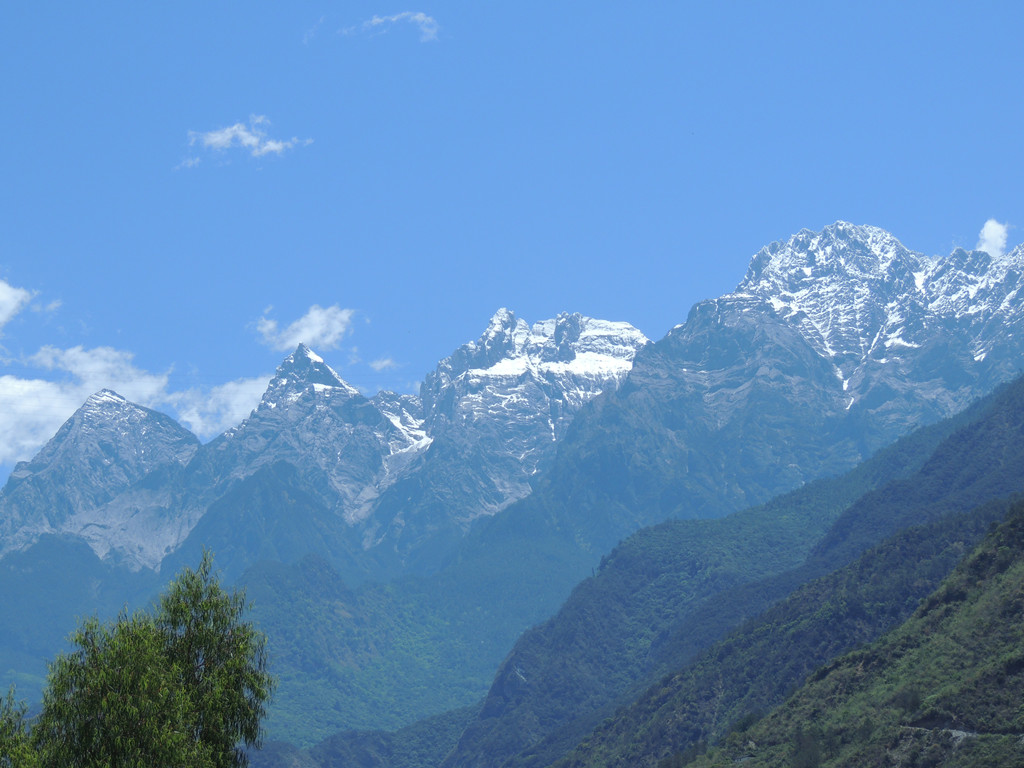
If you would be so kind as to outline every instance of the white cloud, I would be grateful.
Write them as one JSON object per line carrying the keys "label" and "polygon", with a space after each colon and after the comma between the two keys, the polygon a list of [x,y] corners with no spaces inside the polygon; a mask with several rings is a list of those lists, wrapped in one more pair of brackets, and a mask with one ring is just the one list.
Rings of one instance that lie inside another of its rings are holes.
{"label": "white cloud", "polygon": [[397,368],[398,364],[390,357],[385,357],[370,362],[369,364],[372,369],[377,372]]}
{"label": "white cloud", "polygon": [[277,321],[267,317],[266,312],[257,322],[257,329],[262,338],[263,343],[276,351],[289,351],[301,343],[320,350],[327,350],[335,348],[350,330],[355,311],[351,309],[343,309],[336,305],[325,308],[313,304],[306,314],[283,329],[279,329]]}
{"label": "white cloud", "polygon": [[[421,42],[436,41],[439,29],[439,25],[435,19],[421,12],[406,11],[388,16],[374,16],[362,24],[362,30],[367,31],[374,31],[383,32],[395,24],[400,23],[410,23],[419,28]],[[344,33],[351,33],[353,29],[343,30]]]}
{"label": "white cloud", "polygon": [[104,388],[113,389],[134,402],[149,407],[156,407],[166,403],[167,374],[151,374],[135,366],[130,353],[106,347],[87,349],[80,346],[68,349],[46,346],[26,361],[37,368],[57,374],[61,377],[55,381],[38,378],[24,378],[8,375],[0,376],[0,464],[29,459],[83,403],[93,393]]}
{"label": "white cloud", "polygon": [[271,378],[269,374],[264,376],[237,380],[205,390],[193,389],[171,395],[168,399],[175,407],[179,420],[203,441],[220,434],[244,420],[258,404]]}
{"label": "white cloud", "polygon": [[989,219],[985,223],[979,234],[979,240],[974,250],[980,250],[988,252],[992,256],[998,258],[1004,254],[1007,242],[1008,224],[1001,223],[994,219]]}
{"label": "white cloud", "polygon": [[[266,127],[271,123],[264,115],[252,115],[247,126],[240,122],[233,125],[207,132],[189,131],[189,145],[218,152],[222,152],[235,148],[246,150],[254,157],[260,157],[270,154],[282,155],[286,151],[295,147],[312,144],[312,139],[301,140],[296,137],[286,140],[268,138]],[[192,157],[185,160],[177,167],[182,168],[196,167],[201,159]]]}
{"label": "white cloud", "polygon": [[34,293],[22,288],[15,287],[0,279],[0,330],[24,308],[33,297]]}
{"label": "white cloud", "polygon": [[102,388],[110,388],[132,401],[142,405],[149,406],[164,402],[169,374],[153,374],[134,366],[132,353],[108,347],[88,349],[78,346],[68,349],[46,346],[29,359],[31,363],[43,369],[70,374],[85,397]]}
{"label": "white cloud", "polygon": [[60,426],[82,403],[88,394],[82,396],[80,388],[39,379],[28,379],[5,375],[0,377],[0,465],[31,458],[48,439],[52,437]]}
{"label": "white cloud", "polygon": [[104,388],[112,389],[134,403],[169,413],[201,439],[207,440],[240,423],[257,406],[271,376],[241,379],[212,387],[208,390],[192,389],[177,392],[169,391],[169,373],[155,374],[135,366],[132,353],[107,347],[88,349],[78,346],[66,350],[47,345],[23,362],[55,376],[55,380],[0,375],[0,466],[30,459],[90,395]]}

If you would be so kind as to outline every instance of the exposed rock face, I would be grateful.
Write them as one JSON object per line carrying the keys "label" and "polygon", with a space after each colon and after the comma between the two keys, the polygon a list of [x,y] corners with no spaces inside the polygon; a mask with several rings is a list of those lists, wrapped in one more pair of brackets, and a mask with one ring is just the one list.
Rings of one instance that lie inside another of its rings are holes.
{"label": "exposed rock face", "polygon": [[350,523],[360,521],[368,512],[379,490],[392,481],[394,468],[404,466],[430,443],[423,430],[416,400],[384,396],[372,401],[341,379],[335,371],[303,344],[280,365],[258,407],[245,421],[204,447],[207,461],[214,464],[219,481],[245,478],[266,467],[281,461],[294,465],[313,491],[324,499],[328,506]]}
{"label": "exposed rock face", "polygon": [[[25,548],[45,532],[83,537],[99,555],[136,567],[155,568],[183,543],[208,510],[226,519],[203,527],[229,537],[250,522],[231,502],[263,508],[251,495],[255,487],[267,494],[270,481],[283,483],[317,509],[317,531],[348,552],[388,545],[372,558],[400,569],[410,553],[440,539],[456,540],[474,518],[496,512],[530,491],[529,479],[554,453],[554,445],[582,404],[625,377],[635,353],[648,340],[629,324],[601,322],[568,313],[530,328],[507,310],[500,310],[480,340],[465,345],[440,364],[423,387],[427,408],[419,397],[383,392],[367,399],[303,344],[280,365],[258,407],[239,425],[205,446],[169,418],[133,405],[111,391],[94,394],[31,463],[20,465],[0,495],[2,552]],[[286,539],[288,520],[275,520],[271,527]],[[240,484],[257,475],[263,479],[239,491]],[[295,472],[272,470],[284,463]]]}
{"label": "exposed rock face", "polygon": [[113,549],[162,550],[165,542],[176,537],[177,522],[165,520],[160,509],[137,510],[137,514],[123,517],[109,514],[110,503],[152,473],[184,467],[200,448],[198,439],[167,416],[133,404],[110,390],[103,390],[91,396],[31,461],[18,463],[0,495],[0,555],[29,546],[43,534],[54,533],[82,537],[103,556]]}
{"label": "exposed rock face", "polygon": [[686,321],[640,352],[624,384],[580,414],[559,450],[565,459],[553,468],[549,483],[565,497],[585,498],[598,489],[618,522],[579,522],[592,527],[609,524],[602,541],[609,547],[628,530],[672,516],[715,516],[756,503],[813,479],[846,470],[913,427],[946,417],[1016,374],[1024,357],[1024,297],[1017,299],[1024,270],[1024,247],[996,259],[985,252],[958,251],[936,260],[910,251],[883,230],[839,222],[818,233],[805,231],[760,250],[734,293],[695,305]]}
{"label": "exposed rock face", "polygon": [[[423,426],[431,442],[418,467],[384,493],[366,529],[366,545],[381,545],[411,567],[428,570],[436,566],[475,518],[498,512],[530,492],[532,478],[551,463],[557,445],[580,408],[603,391],[615,387],[627,375],[636,352],[649,342],[644,335],[627,323],[602,321],[568,313],[531,326],[504,308],[493,316],[484,334],[440,362],[421,387]],[[424,548],[423,541],[433,541],[432,547]]]}
{"label": "exposed rock face", "polygon": [[[0,497],[0,553],[25,547],[46,531],[83,537],[97,553],[139,567],[157,568],[212,508],[236,521],[226,531],[247,523],[226,501],[242,482],[264,472],[283,478],[317,509],[316,515],[356,562],[362,550],[385,572],[433,569],[476,518],[494,514],[527,495],[560,450],[564,455],[545,482],[578,500],[599,491],[614,501],[601,512],[622,518],[601,535],[613,542],[637,525],[675,515],[720,515],[826,474],[843,471],[914,426],[947,416],[1017,372],[1024,352],[1024,301],[1018,299],[1024,273],[1024,247],[1001,256],[958,250],[939,260],[911,252],[884,230],[839,222],[818,233],[804,231],[757,252],[735,292],[694,306],[687,320],[654,345],[632,326],[566,314],[530,326],[506,309],[495,313],[482,337],[459,348],[426,377],[419,397],[383,392],[367,399],[303,344],[282,363],[258,407],[245,421],[204,447],[173,421],[105,392],[92,397],[31,463],[19,465]],[[617,386],[576,419],[584,405]],[[580,523],[600,529],[602,517]],[[273,522],[280,536],[288,520]],[[283,463],[295,472],[270,471]]]}

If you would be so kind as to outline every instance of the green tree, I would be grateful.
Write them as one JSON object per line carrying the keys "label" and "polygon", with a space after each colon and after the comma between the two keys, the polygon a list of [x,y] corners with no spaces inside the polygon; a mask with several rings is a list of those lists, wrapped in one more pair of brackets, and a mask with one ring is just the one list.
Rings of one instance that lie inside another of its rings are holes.
{"label": "green tree", "polygon": [[241,617],[246,607],[243,594],[225,592],[212,572],[212,557],[205,552],[198,570],[185,569],[171,584],[153,614],[120,615],[110,626],[89,618],[70,638],[77,649],[52,663],[41,714],[31,733],[44,766],[83,766],[226,768],[248,765],[243,746],[259,746],[260,725],[274,682],[266,669],[265,637]]}
{"label": "green tree", "polygon": [[14,687],[11,686],[6,697],[0,700],[0,768],[29,768],[38,765],[38,757],[31,744],[26,714],[27,708],[24,702],[15,701]]}
{"label": "green tree", "polygon": [[168,658],[180,675],[183,687],[188,692],[192,709],[190,723],[194,740],[209,751],[217,768],[248,765],[241,744],[258,746],[261,738],[261,724],[274,683],[267,671],[265,636],[241,618],[247,606],[242,592],[224,593],[212,571],[212,557],[205,551],[198,570],[187,569],[172,583],[160,602],[156,625],[165,641]]}

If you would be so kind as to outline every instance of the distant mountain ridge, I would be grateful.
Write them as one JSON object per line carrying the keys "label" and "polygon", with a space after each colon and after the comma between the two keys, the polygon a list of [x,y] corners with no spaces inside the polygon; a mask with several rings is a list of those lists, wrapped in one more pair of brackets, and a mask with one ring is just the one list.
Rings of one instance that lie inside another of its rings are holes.
{"label": "distant mountain ridge", "polygon": [[[565,313],[531,327],[504,308],[494,315],[484,335],[442,360],[424,385],[424,399],[382,391],[369,399],[345,381],[321,357],[302,344],[282,362],[255,411],[241,423],[205,446],[167,416],[135,406],[109,390],[93,395],[31,462],[19,464],[0,496],[0,555],[29,546],[42,534],[56,533],[84,539],[102,559],[110,557],[133,568],[157,569],[164,558],[179,547],[207,510],[240,482],[282,461],[296,468],[305,487],[352,537],[351,550],[388,544],[413,549],[439,529],[456,539],[473,518],[496,512],[530,491],[529,479],[553,454],[553,446],[581,405],[626,376],[634,354],[648,340],[632,326]],[[426,507],[430,526],[419,526],[415,506]],[[431,478],[420,483],[415,476],[426,469]],[[387,492],[404,480],[396,499]],[[410,481],[419,498],[409,502]]]}
{"label": "distant mountain ridge", "polygon": [[[910,251],[884,230],[838,222],[817,233],[805,231],[760,250],[734,292],[694,305],[686,321],[640,352],[624,384],[582,411],[558,451],[562,457],[550,479],[567,496],[581,497],[600,484],[618,514],[632,515],[600,543],[607,549],[633,528],[669,517],[715,516],[758,503],[820,477],[842,473],[914,427],[946,418],[1016,374],[1024,357],[1024,297],[1017,299],[1024,269],[1024,246],[995,259],[985,252],[956,250],[949,257],[935,259]],[[606,439],[613,424],[617,439]]]}

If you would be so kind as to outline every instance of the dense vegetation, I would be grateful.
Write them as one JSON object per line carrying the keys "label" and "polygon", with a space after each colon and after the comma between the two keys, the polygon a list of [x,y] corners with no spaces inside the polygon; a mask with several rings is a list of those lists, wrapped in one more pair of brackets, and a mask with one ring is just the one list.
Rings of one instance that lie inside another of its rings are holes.
{"label": "dense vegetation", "polygon": [[693,761],[694,766],[728,766],[739,760],[750,766],[800,765],[804,766],[885,765],[922,766],[1007,766],[1024,764],[1024,568],[1024,505],[1017,505],[1008,516],[904,624],[871,645],[852,652],[823,667],[783,705],[752,726],[732,733],[722,746]]}
{"label": "dense vegetation", "polygon": [[749,722],[779,703],[822,664],[876,637],[903,621],[1004,514],[1007,504],[995,501],[970,513],[950,515],[930,524],[901,531],[848,566],[805,585],[701,654],[694,662],[648,688],[638,700],[595,731],[562,765],[567,766],[654,766],[661,759],[717,741],[738,723]]}
{"label": "dense vegetation", "polygon": [[9,759],[11,766],[121,766],[139,768],[157,765],[196,768],[228,768],[248,765],[245,747],[260,745],[262,718],[275,681],[267,672],[265,637],[241,617],[246,605],[242,593],[224,591],[212,570],[212,558],[205,553],[198,570],[185,569],[170,585],[153,613],[123,614],[106,625],[95,618],[86,619],[72,636],[74,651],[60,656],[51,664],[40,715],[29,722],[24,705],[15,704],[13,689],[0,708],[0,763]]}

